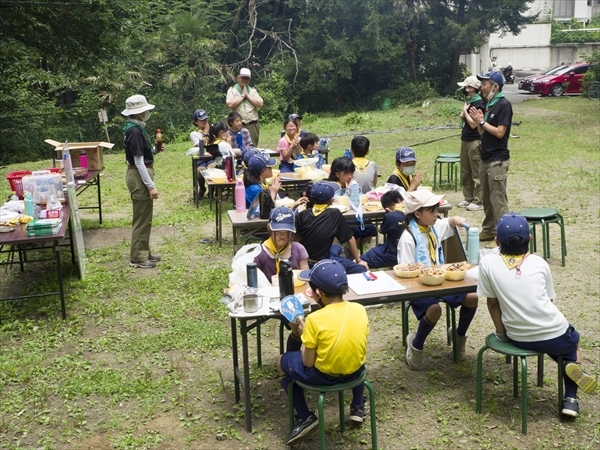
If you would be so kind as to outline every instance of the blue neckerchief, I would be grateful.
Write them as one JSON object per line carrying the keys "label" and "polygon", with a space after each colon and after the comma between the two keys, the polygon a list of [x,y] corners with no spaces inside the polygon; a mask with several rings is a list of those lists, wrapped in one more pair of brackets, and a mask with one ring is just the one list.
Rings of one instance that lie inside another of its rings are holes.
{"label": "blue neckerchief", "polygon": [[[436,262],[431,260],[429,249],[429,242],[425,241],[417,223],[415,219],[409,220],[409,229],[415,240],[415,255],[416,263],[421,263],[425,266],[431,266],[433,261],[434,265]],[[438,254],[438,264],[444,264],[444,256],[442,247],[438,245],[439,240],[435,227],[431,227],[435,238],[435,247]]]}

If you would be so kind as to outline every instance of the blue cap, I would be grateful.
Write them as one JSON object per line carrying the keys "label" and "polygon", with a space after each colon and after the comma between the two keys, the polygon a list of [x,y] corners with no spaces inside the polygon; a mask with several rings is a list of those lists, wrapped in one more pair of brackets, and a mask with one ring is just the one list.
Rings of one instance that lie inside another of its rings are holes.
{"label": "blue cap", "polygon": [[248,163],[251,157],[256,153],[260,153],[257,149],[253,148],[251,148],[244,151],[243,151],[242,155],[242,159],[247,168],[248,167]]}
{"label": "blue cap", "polygon": [[402,147],[396,151],[396,162],[404,163],[413,161],[417,161],[415,153],[413,149],[409,147]]}
{"label": "blue cap", "polygon": [[525,217],[517,214],[513,212],[509,212],[500,218],[497,224],[496,233],[499,241],[504,244],[508,244],[508,239],[514,236],[518,236],[522,237],[524,241],[528,242],[530,238],[529,225]]}
{"label": "blue cap", "polygon": [[328,259],[325,259],[318,262],[309,270],[304,270],[299,273],[298,279],[311,282],[313,284],[319,289],[327,293],[335,293],[341,285],[348,284],[348,281],[346,271],[342,264],[337,261]]}
{"label": "blue cap", "polygon": [[192,118],[193,121],[200,120],[205,120],[209,118],[208,114],[204,111],[206,110],[199,109],[195,111],[194,112]]}
{"label": "blue cap", "polygon": [[490,80],[502,87],[504,83],[504,81],[503,77],[501,73],[496,71],[491,71],[493,72],[488,72],[483,75],[477,75],[477,78],[481,81],[486,80]]}
{"label": "blue cap", "polygon": [[268,167],[272,167],[276,165],[276,161],[275,158],[270,158],[266,155],[259,152],[255,152],[249,159],[247,165],[249,172],[257,176],[265,169]]}
{"label": "blue cap", "polygon": [[310,191],[310,197],[313,203],[319,204],[323,204],[327,203],[334,197],[336,192],[340,190],[339,184],[326,181],[320,181],[315,183],[314,183]]}
{"label": "blue cap", "polygon": [[301,115],[294,113],[293,113],[288,116],[288,119],[292,120],[296,120],[297,119],[302,120],[303,117]]}
{"label": "blue cap", "polygon": [[295,217],[293,211],[289,208],[284,206],[280,206],[272,210],[270,214],[269,222],[269,226],[272,231],[289,231],[294,233],[296,232],[294,219]]}

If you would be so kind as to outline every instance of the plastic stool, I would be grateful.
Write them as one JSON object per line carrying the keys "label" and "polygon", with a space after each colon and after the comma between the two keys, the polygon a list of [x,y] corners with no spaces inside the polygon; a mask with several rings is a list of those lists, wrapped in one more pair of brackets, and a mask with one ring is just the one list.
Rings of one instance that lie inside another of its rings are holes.
{"label": "plastic stool", "polygon": [[532,229],[532,238],[530,242],[530,252],[534,253],[537,249],[536,234],[536,225],[540,223],[542,231],[543,256],[546,261],[550,256],[550,246],[549,223],[557,223],[561,230],[561,265],[565,267],[565,258],[567,254],[564,220],[556,208],[530,208],[518,213],[524,216],[528,221]]}
{"label": "plastic stool", "polygon": [[[454,184],[455,191],[456,193],[458,188],[459,174],[458,166],[460,163],[460,156],[456,156],[446,157],[438,156],[435,161],[434,168],[434,179],[433,190],[435,191],[437,187],[450,186]],[[447,175],[446,180],[443,180],[443,165],[447,164]],[[438,174],[438,165],[439,167],[439,177]]]}
{"label": "plastic stool", "polygon": [[[452,345],[453,351],[453,358],[455,362],[458,362],[458,351],[456,343],[456,318],[455,309],[446,303],[446,329],[452,328],[454,331],[452,334],[452,338],[450,341],[450,336],[447,336],[447,345]],[[407,338],[409,327],[409,317],[408,313],[410,306],[410,302],[403,301],[402,304],[403,308],[402,315],[402,338],[403,346],[407,347]]]}
{"label": "plastic stool", "polygon": [[439,157],[444,158],[460,158],[460,153],[440,153],[439,155],[438,153],[438,159]]}
{"label": "plastic stool", "polygon": [[[538,360],[537,383],[539,387],[543,387],[543,362],[544,354],[533,350],[527,350],[517,347],[510,342],[503,342],[498,340],[494,334],[491,334],[486,337],[484,346],[479,350],[477,364],[477,389],[476,412],[481,415],[482,395],[482,382],[483,376],[482,363],[483,353],[489,349],[513,358],[513,397],[518,397],[518,365],[517,360],[521,359],[521,398],[522,434],[527,434],[527,362],[526,358],[529,356],[537,356]],[[562,410],[563,392],[563,360],[560,356],[557,361],[558,365],[558,411],[559,415]]]}
{"label": "plastic stool", "polygon": [[366,374],[364,370],[359,378],[350,382],[331,385],[313,385],[307,384],[294,380],[288,385],[288,403],[289,411],[290,431],[293,430],[294,424],[293,385],[296,384],[303,389],[313,391],[319,392],[318,409],[318,413],[320,440],[320,449],[325,450],[324,397],[326,393],[333,392],[339,392],[340,433],[345,430],[344,401],[343,391],[353,388],[363,383],[369,392],[369,404],[371,427],[372,450],[377,450],[376,412],[375,409],[375,397],[374,390],[371,384],[366,381]]}

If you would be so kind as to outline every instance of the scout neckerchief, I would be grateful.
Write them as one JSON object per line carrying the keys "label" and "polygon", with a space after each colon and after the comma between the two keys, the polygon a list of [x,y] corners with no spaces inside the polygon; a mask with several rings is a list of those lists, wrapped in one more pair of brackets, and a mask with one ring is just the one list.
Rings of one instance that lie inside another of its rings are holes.
{"label": "scout neckerchief", "polygon": [[509,270],[516,269],[516,274],[519,275],[521,274],[520,266],[529,254],[529,252],[521,255],[506,255],[499,253]]}
{"label": "scout neckerchief", "polygon": [[[477,93],[476,94],[472,96],[473,97],[467,99],[467,103],[470,105],[477,101],[482,100],[483,100],[481,96]],[[461,128],[464,127],[465,123],[466,123],[465,119],[461,119]]]}
{"label": "scout neckerchief", "polygon": [[[500,98],[504,98],[504,96],[503,92],[500,92],[496,94],[496,96],[490,101],[489,101],[486,107],[486,111],[484,116],[484,120],[487,121],[489,114],[491,110],[499,100]],[[485,132],[485,129],[483,129],[483,132]]]}
{"label": "scout neckerchief", "polygon": [[357,171],[361,174],[363,174],[370,162],[367,158],[363,157],[354,157],[352,161],[353,162],[355,166]]}
{"label": "scout neckerchief", "polygon": [[142,122],[134,118],[129,117],[126,121],[124,125],[123,131],[125,135],[129,129],[135,127],[139,128],[142,132],[151,150],[153,146],[149,138],[145,129],[141,124]]}
{"label": "scout neckerchief", "polygon": [[[236,83],[234,86],[239,93],[242,94],[242,89],[239,84],[240,83]],[[246,86],[247,93],[250,94],[251,90],[250,86]],[[246,99],[243,100],[244,108],[246,105]]]}
{"label": "scout neckerchief", "polygon": [[312,210],[315,217],[319,216],[322,213],[328,208],[329,204],[315,204],[314,206],[313,204]]}
{"label": "scout neckerchief", "polygon": [[[441,247],[440,248],[439,258],[437,258],[436,252],[438,239],[436,229],[433,227],[419,225],[415,219],[411,219],[409,223],[410,230],[416,242],[415,247],[415,254],[416,262],[421,263],[426,266],[444,263],[443,253]],[[428,239],[428,244],[424,241],[422,233],[427,233]]]}
{"label": "scout neckerchief", "polygon": [[412,179],[412,175],[408,176],[404,175],[396,166],[396,168],[393,173],[393,175],[396,175],[400,180],[405,190],[408,191],[410,186],[410,183]]}
{"label": "scout neckerchief", "polygon": [[283,136],[285,136],[286,140],[291,147],[292,142],[292,138],[291,140],[290,138],[287,134],[287,133]]}
{"label": "scout neckerchief", "polygon": [[287,251],[291,246],[291,241],[284,247],[282,249],[278,250],[271,236],[263,243],[264,248],[274,256],[276,268],[276,273],[279,274],[279,265],[280,261],[285,255]]}

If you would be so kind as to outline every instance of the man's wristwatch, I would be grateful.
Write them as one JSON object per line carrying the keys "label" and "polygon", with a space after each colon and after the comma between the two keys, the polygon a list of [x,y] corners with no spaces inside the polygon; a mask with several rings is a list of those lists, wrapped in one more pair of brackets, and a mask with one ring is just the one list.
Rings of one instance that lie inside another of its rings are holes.
{"label": "man's wristwatch", "polygon": [[483,120],[479,122],[479,125],[482,126],[485,124],[485,120]]}

